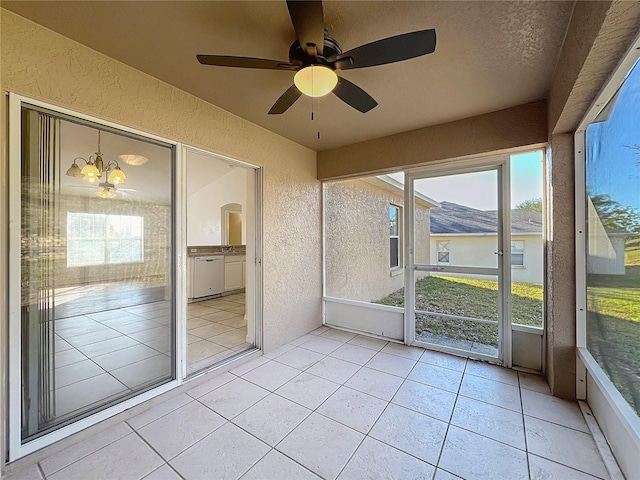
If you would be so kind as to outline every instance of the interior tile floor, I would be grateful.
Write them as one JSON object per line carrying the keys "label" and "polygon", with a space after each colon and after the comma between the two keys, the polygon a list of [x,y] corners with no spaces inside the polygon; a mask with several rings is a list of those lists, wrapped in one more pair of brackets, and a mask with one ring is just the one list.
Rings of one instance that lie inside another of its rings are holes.
{"label": "interior tile floor", "polygon": [[6,478],[62,480],[135,479],[199,480],[208,479],[278,480],[301,479],[427,479],[438,480],[467,479],[559,479],[563,480],[609,478],[577,403],[552,397],[543,378],[461,358],[322,327],[280,348],[243,364],[224,374],[207,374],[177,394],[165,394],[165,400],[135,414],[121,413],[121,421],[48,457],[29,465],[26,460]]}
{"label": "interior tile floor", "polygon": [[[88,313],[55,320],[54,379],[51,389],[54,400],[51,415],[57,420],[83,412],[95,405],[125,396],[137,390],[171,376],[171,322],[170,303],[166,301],[157,301],[135,306],[112,309],[97,313]],[[253,346],[246,342],[245,293],[240,293],[188,305],[188,374],[193,373]]]}
{"label": "interior tile floor", "polygon": [[190,303],[187,308],[187,355],[188,361],[187,374],[191,374],[232,356],[239,352],[253,347],[253,345],[247,342],[247,323],[245,315],[245,307],[246,299],[244,293],[237,293],[203,301]]}

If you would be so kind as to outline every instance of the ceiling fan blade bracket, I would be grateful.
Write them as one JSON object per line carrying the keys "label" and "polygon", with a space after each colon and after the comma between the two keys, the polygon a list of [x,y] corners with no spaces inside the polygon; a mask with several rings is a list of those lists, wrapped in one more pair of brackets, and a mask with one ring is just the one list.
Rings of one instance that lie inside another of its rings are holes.
{"label": "ceiling fan blade bracket", "polygon": [[354,62],[352,57],[347,57],[334,61],[333,65],[335,69],[347,69],[352,66]]}
{"label": "ceiling fan blade bracket", "polygon": [[323,53],[324,35],[324,23],[322,1],[301,0],[288,0],[287,5],[292,23],[298,39],[301,45],[305,46],[304,51],[308,52],[307,46],[312,43],[315,47],[315,51],[308,55],[314,57]]}

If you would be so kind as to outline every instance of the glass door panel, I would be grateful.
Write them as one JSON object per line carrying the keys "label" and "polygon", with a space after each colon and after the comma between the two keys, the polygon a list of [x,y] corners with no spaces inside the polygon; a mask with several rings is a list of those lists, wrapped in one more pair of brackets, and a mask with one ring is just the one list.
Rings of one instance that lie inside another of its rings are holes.
{"label": "glass door panel", "polygon": [[20,251],[21,263],[21,367],[22,443],[26,442],[175,378],[175,331],[173,230],[174,152],[172,146],[61,115],[39,108],[22,107],[21,211]]}
{"label": "glass door panel", "polygon": [[417,225],[418,215],[427,200],[435,201],[437,206],[429,209],[430,224],[429,232],[413,230],[414,266],[412,275],[415,341],[447,349],[454,349],[479,358],[501,359],[502,291],[502,277],[500,270],[502,255],[502,235],[499,226],[501,222],[499,186],[501,177],[499,167],[488,170],[413,179],[414,205],[414,224]]}

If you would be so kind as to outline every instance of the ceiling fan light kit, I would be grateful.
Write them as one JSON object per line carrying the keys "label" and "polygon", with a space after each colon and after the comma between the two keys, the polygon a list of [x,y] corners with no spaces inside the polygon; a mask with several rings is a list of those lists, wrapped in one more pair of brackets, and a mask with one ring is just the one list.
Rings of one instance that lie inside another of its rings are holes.
{"label": "ceiling fan light kit", "polygon": [[301,93],[310,97],[322,97],[332,92],[338,82],[338,78],[334,71],[325,66],[319,65],[312,65],[299,70],[294,77],[294,83]]}
{"label": "ceiling fan light kit", "polygon": [[379,104],[360,87],[337,75],[335,71],[362,68],[393,63],[433,53],[436,46],[436,37],[435,28],[406,33],[378,40],[343,52],[338,42],[330,36],[324,26],[322,1],[289,0],[286,5],[297,37],[289,49],[289,62],[255,58],[218,55],[197,55],[198,61],[204,65],[289,71],[295,71],[294,84],[285,91],[269,110],[268,114],[282,114],[295,103],[301,94],[313,97],[318,97],[333,93],[344,102],[364,114]]}

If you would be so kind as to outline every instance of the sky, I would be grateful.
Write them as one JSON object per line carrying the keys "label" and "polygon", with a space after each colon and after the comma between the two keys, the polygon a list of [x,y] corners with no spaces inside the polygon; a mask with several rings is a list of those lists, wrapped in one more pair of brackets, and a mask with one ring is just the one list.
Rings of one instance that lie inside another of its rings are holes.
{"label": "sky", "polygon": [[587,186],[590,195],[607,194],[624,206],[640,209],[640,149],[632,148],[640,145],[640,63],[636,63],[624,82],[610,116],[606,121],[591,124],[587,129]]}
{"label": "sky", "polygon": [[[415,187],[417,191],[438,202],[446,201],[466,206],[480,210],[497,210],[497,171],[488,171],[417,180]],[[511,156],[511,208],[527,199],[541,198],[543,194],[543,156],[542,151],[535,151]],[[393,174],[393,177],[401,181],[402,174]]]}

